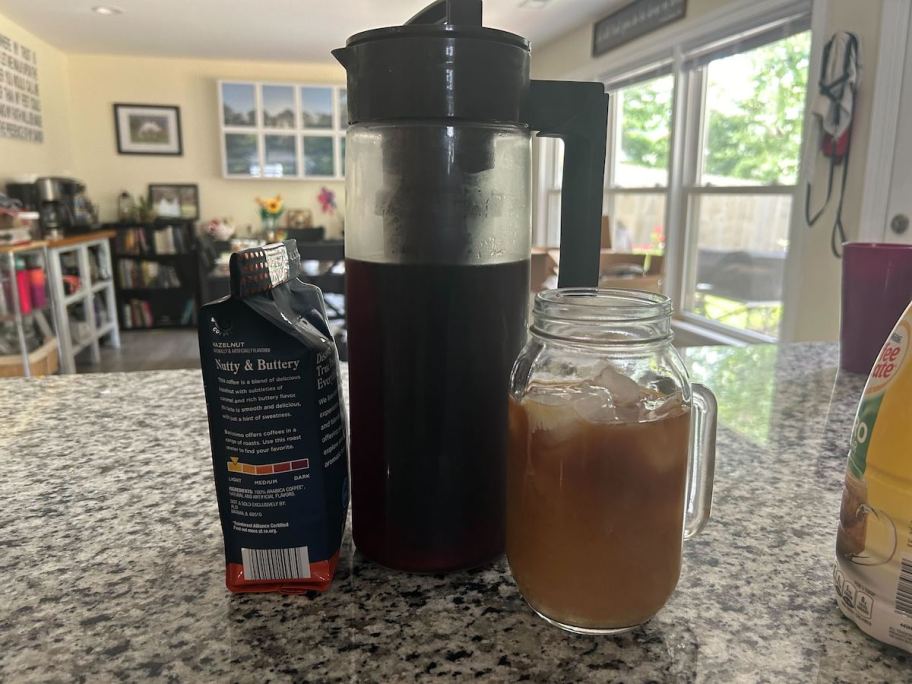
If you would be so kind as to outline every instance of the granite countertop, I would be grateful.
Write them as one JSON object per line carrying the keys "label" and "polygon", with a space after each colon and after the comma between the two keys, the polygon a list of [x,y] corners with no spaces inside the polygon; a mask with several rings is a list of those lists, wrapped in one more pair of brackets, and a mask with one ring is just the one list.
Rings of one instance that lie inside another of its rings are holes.
{"label": "granite countertop", "polygon": [[721,409],[713,519],[700,536],[686,543],[681,582],[666,608],[644,628],[613,638],[566,634],[536,617],[523,603],[502,560],[485,569],[442,576],[399,575],[360,558],[347,535],[335,584],[328,593],[314,596],[232,595],[225,589],[223,549],[213,485],[203,392],[199,372],[185,371],[87,375],[0,381],[0,453],[5,458],[0,493],[0,681],[107,681],[151,678],[178,681],[408,681],[420,678],[550,681],[910,681],[910,655],[870,639],[839,613],[831,584],[831,565],[848,434],[864,378],[837,375],[837,352],[831,344],[688,349],[691,373],[716,391]]}

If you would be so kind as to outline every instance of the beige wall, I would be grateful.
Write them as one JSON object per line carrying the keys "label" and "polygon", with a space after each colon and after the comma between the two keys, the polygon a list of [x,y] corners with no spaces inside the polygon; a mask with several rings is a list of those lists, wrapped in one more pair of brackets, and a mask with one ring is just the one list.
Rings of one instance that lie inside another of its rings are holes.
{"label": "beige wall", "polygon": [[23,174],[61,174],[73,171],[68,110],[70,91],[68,73],[68,60],[65,54],[0,15],[0,33],[37,52],[39,85],[42,113],[44,141],[39,144],[0,137],[0,188],[12,177]]}
{"label": "beige wall", "polygon": [[[540,46],[536,44],[532,46],[532,77],[543,79],[559,79],[578,72],[584,72],[590,65],[596,73],[603,71],[604,67],[595,65],[597,61],[591,57],[592,37],[592,23],[590,22],[547,44]],[[731,3],[731,0],[688,0],[687,13],[684,18],[662,29],[619,48],[618,51],[625,51],[630,48],[645,44],[661,44],[663,37],[672,26],[676,29],[698,21],[706,13]],[[599,62],[605,61],[609,64],[617,51],[602,57]]]}
{"label": "beige wall", "polygon": [[[69,58],[71,95],[70,113],[74,132],[74,156],[77,173],[86,183],[93,201],[100,204],[102,219],[112,219],[116,213],[116,200],[121,191],[145,194],[148,183],[195,183],[199,185],[202,220],[230,216],[240,231],[249,223],[256,229],[260,223],[254,197],[281,193],[289,208],[311,208],[317,225],[326,225],[330,232],[339,230],[341,214],[329,221],[320,212],[317,196],[323,184],[337,192],[337,206],[344,207],[344,183],[291,180],[238,180],[222,178],[217,85],[218,78],[342,84],[345,71],[332,64],[301,64],[72,54]],[[117,154],[112,106],[116,102],[175,105],[180,106],[184,152],[179,158]]]}

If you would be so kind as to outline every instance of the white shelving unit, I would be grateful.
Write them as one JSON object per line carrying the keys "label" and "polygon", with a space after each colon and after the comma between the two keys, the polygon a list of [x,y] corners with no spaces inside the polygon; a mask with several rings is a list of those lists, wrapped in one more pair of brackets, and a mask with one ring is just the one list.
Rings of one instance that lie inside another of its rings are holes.
{"label": "white shelving unit", "polygon": [[[100,362],[100,341],[108,335],[111,346],[120,347],[120,341],[109,237],[113,236],[113,232],[105,231],[76,236],[50,242],[48,247],[49,263],[49,284],[53,291],[54,315],[60,348],[61,373],[76,373],[75,356],[87,348],[93,363]],[[64,288],[62,256],[76,253],[80,290],[66,296]],[[71,323],[70,308],[79,303],[84,303],[87,335],[77,337]],[[97,250],[98,272],[106,274],[106,278],[93,281],[91,275],[90,250]],[[100,300],[106,315],[106,321],[97,321],[95,305],[96,297]]]}
{"label": "white shelving unit", "polygon": [[[58,355],[57,342],[54,331],[49,324],[45,314],[50,314],[53,307],[53,292],[42,306],[32,305],[27,313],[23,312],[24,304],[20,301],[19,288],[16,281],[17,272],[16,263],[17,258],[27,256],[38,259],[41,268],[47,272],[48,256],[46,248],[47,243],[43,241],[32,241],[24,244],[0,246],[0,318],[0,324],[13,324],[16,330],[18,345],[18,355],[21,359],[21,366],[10,372],[6,363],[3,364],[5,370],[0,371],[0,376],[17,375],[21,372],[23,377],[30,377],[36,372],[33,366],[38,365],[38,374],[54,373],[58,364],[46,362],[48,357]],[[44,343],[37,349],[29,351],[26,336],[26,325],[36,324],[44,338]],[[18,212],[19,219],[32,220],[32,216],[23,212]],[[1,358],[7,359],[4,349],[0,349]]]}

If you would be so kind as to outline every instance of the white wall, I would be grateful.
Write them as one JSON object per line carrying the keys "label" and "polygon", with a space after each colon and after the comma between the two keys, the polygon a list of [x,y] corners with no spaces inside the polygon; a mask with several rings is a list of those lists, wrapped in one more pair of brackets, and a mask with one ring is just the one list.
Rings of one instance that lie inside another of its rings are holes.
{"label": "white wall", "polygon": [[27,142],[0,137],[0,191],[7,180],[19,174],[61,174],[74,170],[71,149],[71,132],[69,124],[68,107],[70,92],[67,55],[10,21],[0,14],[0,33],[37,52],[37,60],[44,139],[42,143]]}
{"label": "white wall", "polygon": [[[831,233],[835,219],[838,188],[834,188],[834,197],[827,211],[813,227],[808,227],[804,219],[805,187],[807,176],[813,172],[812,184],[816,188],[812,206],[819,206],[825,193],[828,171],[828,159],[819,158],[815,169],[811,163],[805,164],[795,204],[797,214],[793,216],[793,241],[790,246],[800,258],[792,294],[793,309],[786,311],[784,324],[791,328],[789,338],[797,341],[838,339],[839,333],[841,298],[841,261],[832,255],[830,245]],[[827,0],[826,37],[841,29],[859,35],[862,70],[856,105],[850,163],[843,212],[843,220],[848,240],[858,239],[861,228],[862,194],[867,167],[868,146],[872,127],[877,124],[870,119],[878,54],[882,3],[878,0]],[[816,94],[817,74],[813,74],[808,86],[812,97]]]}
{"label": "white wall", "polygon": [[[249,223],[256,230],[260,223],[254,197],[281,193],[288,208],[311,208],[316,225],[325,225],[330,233],[339,232],[341,213],[331,220],[322,214],[316,197],[324,185],[335,191],[339,208],[344,208],[344,183],[295,180],[243,180],[222,178],[217,85],[217,79],[258,80],[344,84],[344,72],[339,65],[321,64],[158,58],[73,54],[68,57],[71,94],[69,112],[75,134],[73,152],[78,176],[85,181],[93,201],[100,204],[103,219],[115,218],[117,197],[123,189],[135,194],[145,194],[149,183],[195,183],[199,185],[201,218],[231,217],[240,230]],[[178,157],[119,155],[116,148],[113,103],[175,104],[180,107],[184,152]]]}
{"label": "white wall", "polygon": [[[789,283],[788,304],[783,338],[794,340],[834,340],[838,337],[840,300],[841,262],[831,255],[829,244],[835,206],[831,207],[814,228],[808,228],[803,220],[805,175],[799,178],[793,221],[801,223],[792,229],[793,241],[790,247],[798,258],[794,271],[796,277]],[[852,159],[847,185],[843,216],[849,240],[858,236],[863,182],[866,173],[865,162],[872,123],[869,116],[872,99],[880,32],[881,0],[824,0],[826,11],[824,40],[836,30],[851,31],[859,35],[863,68],[852,148]],[[650,45],[661,45],[669,32],[686,24],[707,19],[707,15],[729,9],[738,4],[749,4],[751,0],[689,0],[686,18],[595,59],[591,57],[592,24],[588,23],[546,45],[533,47],[532,70],[535,78],[595,78],[611,69],[611,63],[619,61],[619,53],[630,55]],[[821,161],[813,182],[818,188],[825,184],[826,165]],[[809,97],[816,96],[817,72],[808,79]],[[810,170],[810,165],[804,165],[803,174]]]}

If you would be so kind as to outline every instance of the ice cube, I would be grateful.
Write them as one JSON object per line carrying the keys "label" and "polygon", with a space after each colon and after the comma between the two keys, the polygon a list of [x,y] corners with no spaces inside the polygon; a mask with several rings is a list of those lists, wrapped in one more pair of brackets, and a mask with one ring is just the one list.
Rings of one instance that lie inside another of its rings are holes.
{"label": "ice cube", "polygon": [[592,423],[606,423],[617,422],[616,410],[611,393],[608,389],[595,385],[580,385],[576,394],[572,397],[571,404],[575,412],[582,418]]}
{"label": "ice cube", "polygon": [[636,405],[640,400],[645,390],[635,380],[620,372],[612,364],[605,364],[601,371],[595,376],[593,383],[597,386],[609,390],[612,399],[612,403],[616,406],[627,406]]}
{"label": "ice cube", "polygon": [[573,406],[573,400],[578,391],[576,387],[564,385],[538,385],[532,387],[521,403],[527,414],[530,433],[541,432],[540,438],[544,438],[552,445],[571,439],[576,431],[581,428],[580,418]]}
{"label": "ice cube", "polygon": [[646,421],[658,420],[680,414],[685,409],[683,397],[680,391],[676,391],[668,395],[662,395],[657,392],[653,392],[655,396],[648,396],[644,398],[641,410],[641,420]]}

